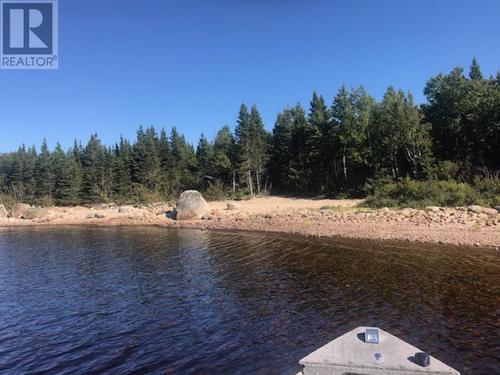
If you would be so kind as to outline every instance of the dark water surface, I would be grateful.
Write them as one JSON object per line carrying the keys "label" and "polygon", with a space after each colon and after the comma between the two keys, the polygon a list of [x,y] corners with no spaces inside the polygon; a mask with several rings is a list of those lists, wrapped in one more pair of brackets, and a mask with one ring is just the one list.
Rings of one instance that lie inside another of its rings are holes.
{"label": "dark water surface", "polygon": [[339,335],[359,325],[374,325],[383,328],[467,374],[498,374],[500,369],[499,308],[500,258],[495,252],[442,247],[379,244],[357,241],[316,240],[301,237],[246,233],[225,233],[149,228],[92,229],[78,228],[18,229],[0,231],[0,373],[50,373],[85,374],[89,373],[230,374],[292,374],[300,358]]}

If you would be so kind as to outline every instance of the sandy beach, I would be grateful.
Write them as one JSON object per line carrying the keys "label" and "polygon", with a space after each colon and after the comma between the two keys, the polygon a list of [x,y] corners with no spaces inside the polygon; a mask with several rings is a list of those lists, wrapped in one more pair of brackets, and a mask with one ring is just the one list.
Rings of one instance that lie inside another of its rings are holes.
{"label": "sandy beach", "polygon": [[56,207],[32,209],[29,218],[20,218],[6,217],[0,218],[0,227],[45,226],[77,225],[92,226],[153,226],[187,228],[197,228],[205,230],[230,230],[276,232],[325,237],[336,237],[385,240],[413,241],[477,247],[500,248],[500,214],[488,209],[485,214],[479,209],[462,207],[452,208],[430,207],[421,210],[409,209],[372,209],[357,207],[362,200],[301,199],[277,197],[261,197],[248,200],[233,202],[223,201],[209,202],[209,213],[199,220],[177,221],[167,217],[166,213],[174,208],[170,205],[165,203],[136,206],[120,206],[113,204],[105,204],[88,207]]}

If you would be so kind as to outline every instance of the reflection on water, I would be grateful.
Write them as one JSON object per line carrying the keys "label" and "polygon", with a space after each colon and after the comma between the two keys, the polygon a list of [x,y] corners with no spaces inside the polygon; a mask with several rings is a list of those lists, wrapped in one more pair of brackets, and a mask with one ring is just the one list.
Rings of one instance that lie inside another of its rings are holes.
{"label": "reflection on water", "polygon": [[244,233],[226,233],[150,228],[93,229],[57,228],[0,230],[0,373],[99,373],[226,374],[291,374],[300,358],[339,335],[359,325],[380,326],[466,374],[493,374],[499,371],[499,257],[493,252],[442,247],[376,244],[370,242],[321,240],[290,236]]}

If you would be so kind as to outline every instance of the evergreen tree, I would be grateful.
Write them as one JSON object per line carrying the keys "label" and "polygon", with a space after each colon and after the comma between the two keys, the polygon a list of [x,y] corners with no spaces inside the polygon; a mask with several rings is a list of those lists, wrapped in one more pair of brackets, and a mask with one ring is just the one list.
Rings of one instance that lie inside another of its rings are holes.
{"label": "evergreen tree", "polygon": [[310,193],[318,193],[325,192],[329,183],[328,172],[329,166],[328,159],[324,157],[330,150],[328,139],[330,131],[330,114],[323,97],[318,95],[314,91],[310,106],[308,131],[306,137],[306,148],[308,168],[310,175],[308,179],[308,184],[307,188]]}
{"label": "evergreen tree", "polygon": [[44,138],[35,166],[35,182],[36,186],[35,191],[36,197],[41,198],[45,197],[49,198],[52,197],[53,183],[53,176],[50,151],[49,151],[46,140]]}
{"label": "evergreen tree", "polygon": [[468,80],[463,74],[463,68],[457,67],[447,75],[441,74],[429,80],[424,90],[428,102],[423,107],[426,122],[431,123],[435,156],[440,160],[450,161],[456,164],[462,172],[463,178],[472,175],[479,169],[498,170],[498,152],[492,151],[498,148],[498,139],[496,135],[498,131],[497,108],[494,104],[498,93],[498,85],[495,79],[484,80],[477,61],[473,60]]}
{"label": "evergreen tree", "polygon": [[71,153],[72,151],[74,161],[81,165],[83,152],[83,148],[81,142],[77,142],[76,138],[73,143],[73,148],[72,146]]}
{"label": "evergreen tree", "polygon": [[254,190],[253,188],[252,169],[252,127],[250,115],[246,106],[243,103],[240,107],[235,134],[236,144],[238,148],[239,166],[240,174],[242,175],[242,179],[246,181],[246,185],[250,194],[253,194]]}
{"label": "evergreen tree", "polygon": [[52,154],[52,168],[54,175],[54,190],[53,194],[56,204],[61,205],[74,205],[79,203],[80,179],[78,164],[74,158],[74,154],[70,153],[66,154],[58,142],[54,151]]}
{"label": "evergreen tree", "polygon": [[182,190],[192,188],[199,184],[197,176],[197,170],[196,155],[192,146],[186,142],[185,137],[178,132],[175,127],[171,130],[170,145],[172,152],[172,187],[173,185],[172,191],[176,194]]}
{"label": "evergreen tree", "polygon": [[213,157],[213,153],[212,146],[202,132],[199,140],[196,151],[196,157],[201,176],[211,175],[213,171],[212,167]]}
{"label": "evergreen tree", "polygon": [[479,65],[476,59],[474,58],[473,57],[472,63],[470,67],[470,71],[469,76],[471,80],[479,80],[477,81],[483,80],[483,76]]}
{"label": "evergreen tree", "polygon": [[251,194],[261,193],[271,185],[274,192],[310,195],[315,194],[359,194],[368,180],[383,178],[454,178],[472,182],[479,176],[495,176],[500,170],[500,75],[484,78],[478,63],[474,58],[468,76],[459,66],[447,74],[440,74],[428,80],[424,92],[428,101],[419,108],[415,105],[412,95],[390,87],[379,104],[361,87],[349,90],[342,86],[328,109],[322,96],[314,92],[307,115],[300,104],[282,111],[277,117],[270,137],[255,104],[250,110],[242,103],[233,135],[228,125],[221,128],[212,142],[202,135],[195,150],[174,127],[169,136],[164,129],[158,135],[153,127],[138,130],[135,143],[123,138],[112,148],[105,147],[96,135],[92,135],[85,148],[76,140],[66,153],[59,143],[51,154],[45,139],[38,154],[34,147],[20,146],[16,151],[0,154],[0,197],[7,195],[21,201],[38,204],[54,199],[57,204],[65,205],[109,201],[148,201],[159,196],[174,197],[184,190],[202,187],[204,179],[216,180],[223,190],[236,193],[239,188]]}
{"label": "evergreen tree", "polygon": [[32,146],[28,148],[23,169],[23,178],[24,194],[28,201],[32,201],[35,197],[36,191],[35,168],[36,168],[37,154],[35,146]]}
{"label": "evergreen tree", "polygon": [[163,195],[168,196],[172,194],[171,174],[173,170],[173,161],[170,143],[167,133],[163,127],[160,133],[158,144],[158,148],[160,164],[161,176],[160,180],[161,182],[161,187],[160,189]]}
{"label": "evergreen tree", "polygon": [[145,144],[146,148],[146,161],[144,167],[145,182],[147,187],[152,191],[157,191],[160,185],[161,175],[161,166],[158,148],[158,140],[155,128],[151,127],[146,130]]}
{"label": "evergreen tree", "polygon": [[113,159],[113,169],[115,177],[113,190],[115,195],[119,197],[126,197],[130,195],[132,191],[132,178],[131,169],[133,164],[132,149],[129,141],[120,136],[119,144],[115,145]]}
{"label": "evergreen tree", "polygon": [[26,188],[24,183],[25,175],[26,171],[25,170],[27,155],[26,149],[23,144],[16,152],[12,154],[12,159],[10,164],[10,168],[8,182],[10,186],[9,189],[9,193],[14,196],[18,200],[27,200],[26,192]]}
{"label": "evergreen tree", "polygon": [[281,192],[291,193],[293,189],[290,183],[290,179],[292,175],[291,154],[292,131],[293,123],[293,118],[292,111],[287,108],[278,115],[273,129],[270,153],[269,169],[274,191]]}
{"label": "evergreen tree", "polygon": [[263,188],[263,178],[265,171],[265,167],[267,163],[267,158],[269,139],[268,134],[265,128],[259,112],[255,104],[251,109],[250,116],[250,133],[251,153],[250,157],[251,165],[251,171],[255,178],[255,185],[257,189],[257,193],[260,194]]}
{"label": "evergreen tree", "polygon": [[109,200],[112,195],[113,185],[113,176],[110,169],[110,156],[108,150],[104,147],[96,134],[91,136],[89,141],[83,152],[82,159],[82,171],[83,175],[82,192],[84,201],[89,202],[105,202]]}
{"label": "evergreen tree", "polygon": [[289,169],[290,173],[289,180],[290,185],[293,191],[298,193],[305,194],[307,193],[306,189],[308,182],[308,177],[309,173],[308,168],[307,142],[308,130],[308,123],[304,109],[299,103],[291,110],[292,120],[292,126],[290,148],[290,165]]}

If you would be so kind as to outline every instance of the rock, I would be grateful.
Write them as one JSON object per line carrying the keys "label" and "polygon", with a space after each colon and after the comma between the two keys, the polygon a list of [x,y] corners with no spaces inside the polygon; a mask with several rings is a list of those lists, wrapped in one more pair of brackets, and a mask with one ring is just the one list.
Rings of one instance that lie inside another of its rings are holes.
{"label": "rock", "polygon": [[180,220],[199,219],[208,212],[208,205],[204,198],[198,191],[194,190],[187,190],[182,193],[177,201],[175,212],[175,216],[176,220]]}
{"label": "rock", "polygon": [[499,213],[498,212],[495,208],[483,208],[482,213],[486,214],[490,216],[495,216]]}
{"label": "rock", "polygon": [[217,209],[213,209],[211,212],[212,215],[215,216],[219,216],[223,215],[223,211],[222,213],[221,210]]}
{"label": "rock", "polygon": [[490,216],[494,216],[498,214],[498,212],[496,209],[492,208],[488,208],[477,205],[472,205],[468,207],[468,210],[471,212],[479,214],[485,214]]}
{"label": "rock", "polygon": [[105,215],[101,213],[93,213],[88,215],[87,214],[86,219],[91,219],[95,218],[100,219],[105,218]]}
{"label": "rock", "polygon": [[241,210],[241,205],[239,203],[233,202],[227,202],[227,209],[230,210]]}
{"label": "rock", "polygon": [[11,209],[10,213],[10,217],[19,219],[23,217],[32,207],[30,205],[22,203],[18,203]]}
{"label": "rock", "polygon": [[468,210],[474,213],[480,214],[481,212],[482,214],[483,207],[478,205],[470,205],[469,207],[468,205]]}
{"label": "rock", "polygon": [[93,207],[100,210],[116,210],[118,207],[119,206],[115,203],[103,203],[101,204],[97,204]]}
{"label": "rock", "polygon": [[29,220],[38,219],[45,217],[49,212],[49,208],[33,207],[29,209],[20,217],[23,219]]}
{"label": "rock", "polygon": [[7,218],[8,216],[8,212],[5,208],[4,205],[0,205],[0,218]]}
{"label": "rock", "polygon": [[176,215],[175,208],[174,210],[170,210],[166,211],[165,216],[166,218],[171,219],[175,219]]}
{"label": "rock", "polygon": [[434,206],[428,206],[427,208],[426,206],[426,211],[434,212],[438,212],[440,211],[440,207]]}
{"label": "rock", "polygon": [[118,208],[118,212],[124,214],[130,214],[135,213],[136,209],[135,207],[131,206],[121,206]]}
{"label": "rock", "polygon": [[405,208],[400,211],[400,215],[401,215],[405,217],[410,217],[412,214],[413,213],[411,209],[407,208]]}

